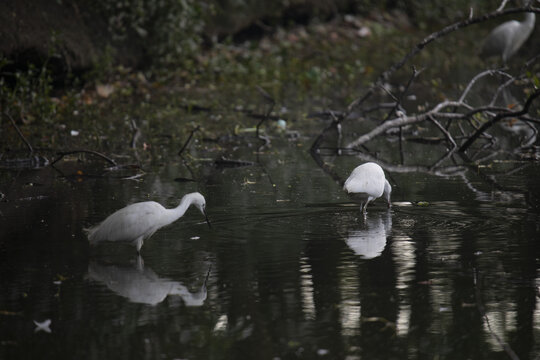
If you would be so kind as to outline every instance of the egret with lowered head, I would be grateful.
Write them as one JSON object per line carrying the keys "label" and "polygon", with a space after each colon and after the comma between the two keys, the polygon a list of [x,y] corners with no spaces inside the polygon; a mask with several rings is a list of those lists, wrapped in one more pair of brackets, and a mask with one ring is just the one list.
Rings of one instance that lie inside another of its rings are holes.
{"label": "egret with lowered head", "polygon": [[176,208],[167,209],[157,202],[151,201],[132,204],[115,212],[108,217],[101,223],[88,230],[88,238],[91,245],[104,241],[121,242],[131,242],[136,248],[139,254],[144,241],[153,235],[157,230],[174,222],[184,215],[186,211],[191,205],[195,205],[205,217],[209,227],[211,226],[205,210],[206,206],[205,198],[199,192],[185,194]]}
{"label": "egret with lowered head", "polygon": [[386,179],[383,169],[377,164],[373,162],[368,162],[356,167],[345,182],[344,186],[344,190],[360,201],[363,214],[366,214],[366,209],[369,202],[383,196],[389,207],[391,206],[390,197],[392,189],[390,184]]}

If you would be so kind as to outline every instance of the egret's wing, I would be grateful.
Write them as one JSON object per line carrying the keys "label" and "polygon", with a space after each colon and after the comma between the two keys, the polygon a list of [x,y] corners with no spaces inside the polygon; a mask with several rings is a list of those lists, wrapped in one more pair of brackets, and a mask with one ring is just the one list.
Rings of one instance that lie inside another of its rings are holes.
{"label": "egret's wing", "polygon": [[513,20],[504,23],[494,28],[485,40],[483,44],[481,54],[486,57],[495,56],[501,56],[507,47],[511,46],[512,37],[519,28],[520,22]]}
{"label": "egret's wing", "polygon": [[350,176],[346,181],[344,185],[345,190],[350,193],[366,193],[373,197],[379,197],[383,194],[385,180],[384,173],[378,166],[359,166],[353,170]]}
{"label": "egret's wing", "polygon": [[89,238],[90,242],[97,242],[106,240],[113,241],[130,241],[140,237],[154,232],[159,222],[160,215],[165,210],[159,203],[153,202],[143,202],[130,205],[113,213],[100,224],[89,230]]}

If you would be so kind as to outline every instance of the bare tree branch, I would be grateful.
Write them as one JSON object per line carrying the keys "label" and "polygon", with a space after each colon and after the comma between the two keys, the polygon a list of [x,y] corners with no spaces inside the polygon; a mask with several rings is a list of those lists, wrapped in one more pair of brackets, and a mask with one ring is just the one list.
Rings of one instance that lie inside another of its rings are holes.
{"label": "bare tree branch", "polygon": [[485,123],[459,148],[459,152],[465,152],[476,139],[488,129],[496,123],[504,118],[511,117],[518,117],[527,113],[532,103],[536,98],[540,96],[540,89],[536,89],[528,98],[524,106],[521,110],[513,112],[509,111],[505,113],[499,113],[489,121]]}
{"label": "bare tree branch", "polygon": [[347,113],[351,113],[355,108],[361,104],[371,96],[380,83],[381,84],[395,72],[401,68],[412,58],[428,45],[440,38],[460,29],[489,20],[507,15],[525,12],[531,12],[540,13],[540,8],[529,6],[522,7],[514,8],[503,10],[499,10],[476,17],[466,19],[447,26],[444,28],[427,36],[420,42],[408,53],[404,57],[394,64],[388,69],[379,75],[373,86],[370,87],[363,96],[353,101],[347,108]]}
{"label": "bare tree branch", "polygon": [[378,126],[347,145],[348,148],[353,148],[363,144],[369,141],[375,137],[383,133],[391,128],[415,124],[429,119],[430,116],[436,115],[443,118],[463,118],[464,114],[452,113],[443,113],[442,110],[448,107],[461,107],[467,105],[463,103],[454,101],[446,101],[436,105],[432,110],[422,114],[411,116],[404,116],[389,120],[383,123]]}
{"label": "bare tree branch", "polygon": [[[515,79],[510,75],[503,71],[499,70],[494,70],[488,69],[476,75],[469,83],[463,92],[461,96],[458,101],[461,102],[465,101],[465,99],[469,93],[469,92],[479,79],[484,77],[488,75],[492,76],[496,74],[500,74],[500,75],[508,77],[513,80]],[[492,102],[493,103],[494,99]]]}
{"label": "bare tree branch", "polygon": [[28,149],[30,154],[33,154],[33,149],[31,145],[27,140],[22,133],[14,120],[11,116],[6,110],[4,113],[10,120],[12,124],[19,136],[23,141],[26,145]]}
{"label": "bare tree branch", "polygon": [[457,146],[456,142],[455,141],[449,132],[438,122],[437,121],[433,116],[428,116],[429,120],[433,122],[445,136],[447,139],[452,145],[452,150],[456,148]]}

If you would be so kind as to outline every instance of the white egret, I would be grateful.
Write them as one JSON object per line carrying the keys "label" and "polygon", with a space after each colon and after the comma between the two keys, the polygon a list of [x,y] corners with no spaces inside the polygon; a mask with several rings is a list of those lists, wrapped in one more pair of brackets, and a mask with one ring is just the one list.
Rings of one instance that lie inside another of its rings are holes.
{"label": "white egret", "polygon": [[516,20],[513,20],[505,22],[493,29],[484,42],[480,55],[486,58],[494,56],[501,56],[504,63],[506,63],[510,57],[514,55],[529,37],[534,28],[535,22],[535,13],[530,12],[525,14],[525,20],[521,22]]}
{"label": "white egret", "polygon": [[366,209],[369,202],[383,195],[389,207],[391,206],[390,197],[392,189],[391,186],[385,177],[384,172],[378,164],[372,162],[368,162],[356,167],[345,182],[343,189],[361,202],[361,208],[363,213],[366,214]]}
{"label": "white egret", "polygon": [[108,217],[101,223],[88,230],[88,238],[91,245],[104,241],[123,242],[131,242],[136,248],[139,254],[144,241],[150,237],[159,229],[174,222],[184,215],[186,211],[191,205],[195,205],[205,217],[209,227],[211,226],[205,210],[206,206],[205,198],[199,192],[185,194],[176,208],[171,209],[167,209],[157,202],[152,201],[135,203],[128,206],[117,211]]}

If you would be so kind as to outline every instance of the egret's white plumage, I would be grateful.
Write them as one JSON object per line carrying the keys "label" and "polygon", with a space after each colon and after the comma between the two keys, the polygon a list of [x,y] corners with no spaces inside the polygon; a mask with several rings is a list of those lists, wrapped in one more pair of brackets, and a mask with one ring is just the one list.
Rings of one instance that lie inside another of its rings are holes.
{"label": "egret's white plumage", "polygon": [[521,22],[519,21],[513,20],[505,22],[494,28],[485,40],[482,48],[481,55],[485,57],[497,56],[501,56],[504,63],[506,63],[510,57],[514,55],[528,38],[533,30],[535,23],[535,13],[526,13],[525,20]]}
{"label": "egret's white plumage", "polygon": [[344,189],[347,193],[351,194],[361,202],[361,207],[364,214],[365,214],[368,203],[383,195],[390,208],[390,196],[392,189],[385,177],[384,172],[378,164],[372,162],[368,162],[357,167],[353,170],[351,174],[345,182]]}
{"label": "egret's white plumage", "polygon": [[102,241],[125,242],[131,242],[137,248],[137,252],[140,252],[143,242],[154,234],[160,228],[170,224],[182,217],[186,211],[191,205],[195,205],[205,217],[209,227],[210,225],[205,209],[206,205],[205,199],[200,193],[197,192],[184,195],[177,207],[172,209],[166,209],[161,204],[151,201],[132,204],[115,212],[108,217],[101,223],[95,226],[88,231],[88,237],[90,244],[95,244]]}

